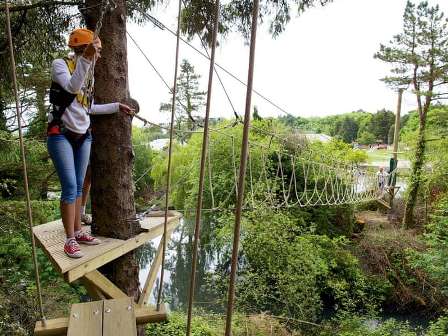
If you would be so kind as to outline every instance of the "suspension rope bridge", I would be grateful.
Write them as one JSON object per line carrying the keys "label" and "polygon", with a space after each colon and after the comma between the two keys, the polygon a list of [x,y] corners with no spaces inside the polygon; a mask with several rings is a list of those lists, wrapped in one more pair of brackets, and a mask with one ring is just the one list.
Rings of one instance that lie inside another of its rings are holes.
{"label": "suspension rope bridge", "polygon": [[[196,207],[193,256],[189,297],[187,324],[187,335],[190,335],[200,228],[202,210],[235,210],[235,219],[230,276],[227,305],[225,336],[230,336],[234,301],[237,264],[242,213],[246,209],[255,209],[261,205],[273,209],[316,206],[335,206],[343,204],[353,204],[382,198],[387,188],[379,183],[376,175],[353,165],[314,153],[309,145],[299,145],[293,150],[286,147],[284,136],[250,126],[251,99],[254,92],[283,112],[290,114],[253,89],[253,77],[259,0],[253,0],[248,78],[246,83],[215,63],[215,52],[219,18],[219,0],[215,2],[213,22],[213,36],[210,54],[200,53],[210,61],[206,111],[202,130],[174,130],[174,124],[177,96],[177,74],[179,55],[179,42],[189,43],[180,37],[180,25],[182,0],[179,0],[177,32],[172,32],[176,37],[175,69],[172,90],[146,55],[145,57],[172,94],[165,191],[161,198],[165,201],[164,211],[149,211],[141,222],[141,233],[127,240],[102,237],[103,244],[87,247],[85,257],[77,260],[69,259],[61,253],[64,235],[60,220],[33,227],[32,215],[28,185],[24,142],[9,14],[9,4],[5,1],[9,44],[12,69],[21,155],[23,165],[29,227],[32,239],[33,258],[41,321],[36,323],[35,335],[66,333],[73,335],[82,335],[84,330],[95,328],[99,335],[137,335],[136,324],[163,321],[166,317],[163,301],[164,268],[167,241],[179,222],[180,212],[169,211],[171,189],[183,187],[187,175],[172,179],[172,161],[175,137],[180,135],[202,133],[202,144]],[[92,297],[101,301],[72,305],[70,317],[47,321],[44,312],[37,260],[35,238],[56,268],[69,283],[80,278]],[[135,302],[96,269],[131,251],[157,236],[162,238],[139,300]],[[219,79],[234,113],[236,122],[215,129],[209,128],[209,120],[214,72]],[[239,116],[216,70],[215,65],[247,87],[244,122]],[[99,34],[107,11],[113,11],[116,6],[113,1],[103,0],[95,29],[95,37]],[[146,307],[160,267],[160,279],[157,294],[157,307],[153,309]],[[93,98],[93,83],[95,63],[89,71],[86,94]],[[251,132],[266,132],[270,141],[265,143],[251,139]],[[218,171],[216,162],[222,160],[221,155],[232,158],[225,170]],[[225,192],[217,188],[224,174],[230,178],[231,184]],[[242,140],[229,130],[242,122]],[[142,13],[161,29],[167,27],[146,13]],[[228,152],[223,152],[221,146],[223,141],[227,141],[225,148]],[[154,124],[136,115],[145,124]],[[198,167],[193,164],[187,172]],[[143,53],[140,47],[128,33],[139,49]],[[389,173],[395,177],[396,170]]]}

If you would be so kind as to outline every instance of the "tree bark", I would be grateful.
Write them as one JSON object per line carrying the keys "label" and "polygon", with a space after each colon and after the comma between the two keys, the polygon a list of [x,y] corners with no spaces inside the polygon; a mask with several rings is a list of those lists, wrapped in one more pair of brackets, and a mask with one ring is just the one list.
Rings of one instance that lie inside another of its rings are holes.
{"label": "tree bark", "polygon": [[415,154],[416,154],[415,159],[412,166],[411,177],[409,180],[409,191],[405,207],[405,212],[403,222],[406,228],[410,228],[414,227],[415,223],[414,218],[414,211],[417,201],[418,193],[421,181],[421,177],[424,163],[425,149],[426,144],[425,139],[426,117],[425,113],[420,119],[420,124]]}
{"label": "tree bark", "polygon": [[[134,190],[132,176],[133,154],[131,136],[132,122],[130,117],[120,112],[112,115],[98,116],[91,117],[93,141],[91,156],[92,180],[91,198],[93,219],[95,224],[92,228],[95,234],[122,239],[127,239],[137,234],[140,230],[139,224],[135,221]],[[119,102],[132,104],[129,94],[126,35],[126,0],[115,0],[117,7],[111,12],[105,13],[100,36],[102,43],[102,58],[98,60],[95,70],[95,103]],[[139,283],[138,279],[139,267],[133,251],[111,263],[107,274],[114,283],[128,295],[137,299],[139,294]],[[86,0],[86,7],[91,8],[86,14],[87,26],[93,30],[101,8],[101,0]]]}

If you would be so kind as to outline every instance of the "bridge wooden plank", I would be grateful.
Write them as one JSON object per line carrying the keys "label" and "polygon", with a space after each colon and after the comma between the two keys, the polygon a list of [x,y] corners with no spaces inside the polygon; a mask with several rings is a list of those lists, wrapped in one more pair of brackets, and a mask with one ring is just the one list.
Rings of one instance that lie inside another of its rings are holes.
{"label": "bridge wooden plank", "polygon": [[111,336],[114,335],[124,335],[128,336],[137,335],[136,323],[136,319],[134,309],[134,305],[130,297],[126,297],[126,298],[111,300],[104,301],[103,318],[103,335]]}
{"label": "bridge wooden plank", "polygon": [[71,310],[69,319],[67,336],[99,336],[103,334],[103,301],[94,301],[94,302],[75,304],[73,305]]}

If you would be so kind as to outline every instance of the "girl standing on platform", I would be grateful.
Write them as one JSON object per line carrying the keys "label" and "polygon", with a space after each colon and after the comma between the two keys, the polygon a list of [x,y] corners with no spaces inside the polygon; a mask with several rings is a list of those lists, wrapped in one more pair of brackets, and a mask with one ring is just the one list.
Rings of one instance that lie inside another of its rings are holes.
{"label": "girl standing on platform", "polygon": [[53,110],[49,115],[47,135],[47,145],[49,153],[58,174],[62,190],[60,207],[62,219],[67,238],[64,247],[64,251],[69,257],[78,258],[83,256],[79,244],[96,245],[102,243],[96,238],[91,236],[88,232],[82,231],[80,217],[81,198],[83,182],[89,160],[92,137],[90,133],[90,121],[89,114],[112,114],[118,111],[132,115],[134,111],[128,106],[120,103],[94,104],[90,99],[88,91],[89,85],[86,81],[91,65],[100,57],[101,49],[101,42],[99,38],[94,38],[94,33],[88,29],[76,29],[70,34],[68,46],[74,51],[74,57],[54,60],[51,68],[52,84],[50,92],[50,101],[53,105]]}

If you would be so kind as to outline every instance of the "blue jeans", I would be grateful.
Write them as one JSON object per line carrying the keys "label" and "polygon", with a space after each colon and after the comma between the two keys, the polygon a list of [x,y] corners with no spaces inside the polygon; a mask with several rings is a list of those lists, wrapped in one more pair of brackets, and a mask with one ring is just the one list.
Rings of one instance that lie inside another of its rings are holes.
{"label": "blue jeans", "polygon": [[87,135],[83,143],[78,146],[73,146],[66,137],[64,134],[48,136],[47,143],[48,151],[52,160],[60,180],[62,190],[61,197],[61,201],[68,204],[72,204],[76,199],[82,195],[82,188],[85,175],[89,160],[92,138],[90,134]]}

